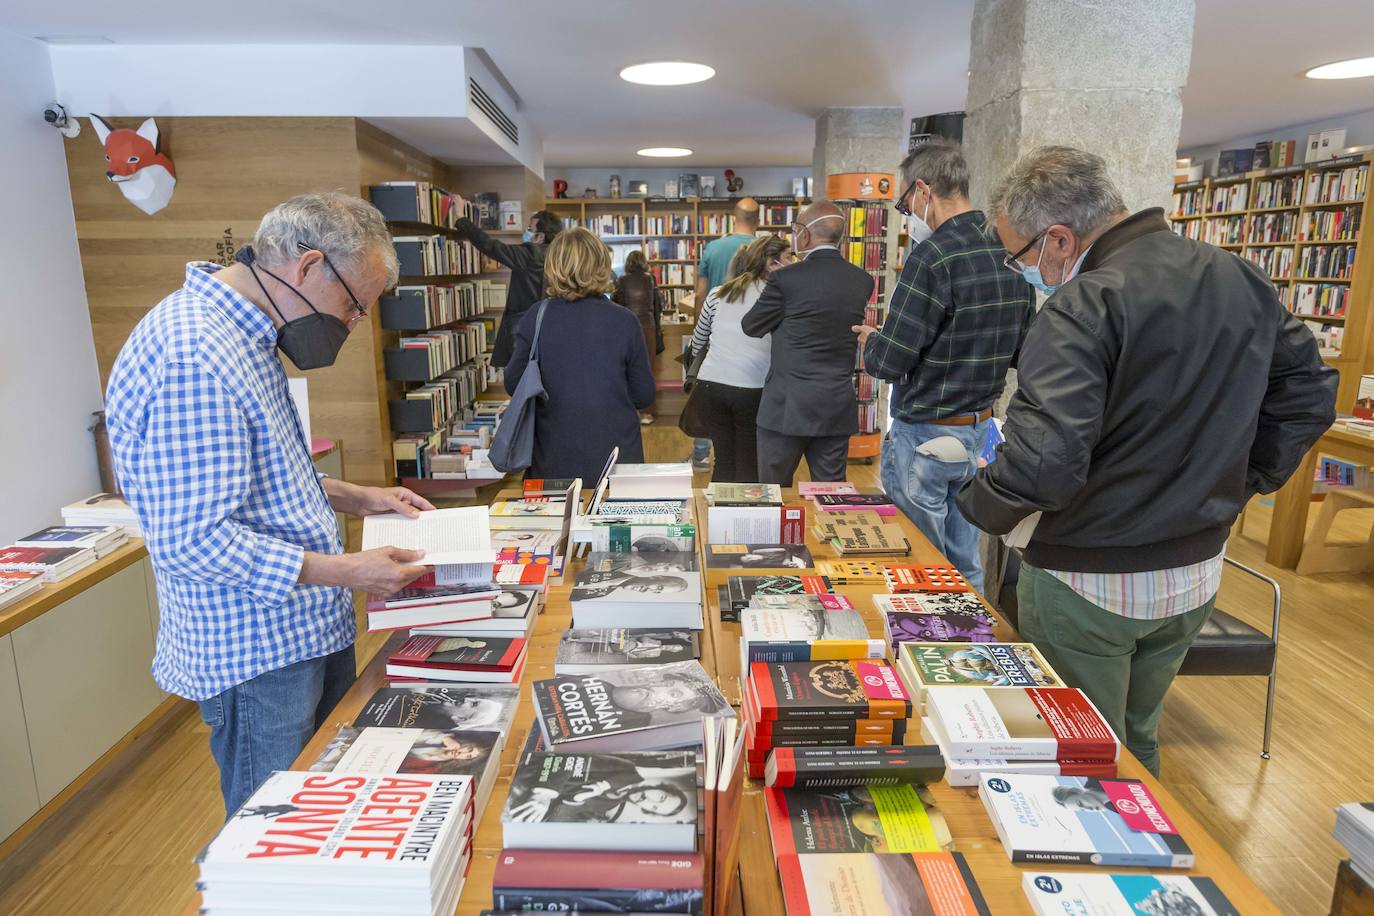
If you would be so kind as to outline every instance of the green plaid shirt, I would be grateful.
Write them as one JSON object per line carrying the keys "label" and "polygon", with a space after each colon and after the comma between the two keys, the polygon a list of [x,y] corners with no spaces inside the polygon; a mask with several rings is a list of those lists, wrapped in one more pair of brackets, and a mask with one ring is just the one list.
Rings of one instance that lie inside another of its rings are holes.
{"label": "green plaid shirt", "polygon": [[891,409],[896,418],[913,423],[982,411],[991,406],[1002,390],[1008,369],[1013,366],[1034,310],[1034,288],[1003,264],[1005,252],[997,238],[984,229],[985,214],[974,209],[944,221],[928,240],[912,249],[890,300],[887,316],[880,331],[871,335],[864,350],[864,368],[870,375],[894,382]]}

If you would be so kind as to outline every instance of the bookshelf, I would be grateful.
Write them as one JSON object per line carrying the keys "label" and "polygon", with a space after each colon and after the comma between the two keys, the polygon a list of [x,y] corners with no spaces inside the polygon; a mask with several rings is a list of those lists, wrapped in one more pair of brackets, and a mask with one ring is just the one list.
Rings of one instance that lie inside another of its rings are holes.
{"label": "bookshelf", "polygon": [[1349,414],[1361,374],[1374,371],[1374,244],[1361,244],[1362,226],[1373,214],[1366,212],[1374,154],[1359,154],[1322,161],[1177,184],[1174,190],[1170,219],[1174,233],[1233,251],[1266,271],[1288,309],[1308,323],[1316,335],[1324,359],[1341,373],[1336,409]]}
{"label": "bookshelf", "polygon": [[[886,296],[893,281],[892,265],[896,263],[897,222],[894,218],[890,199],[841,199],[835,201],[845,215],[846,237],[841,252],[849,262],[866,270],[874,279],[873,292],[865,312],[864,325],[882,328],[886,316]],[[888,425],[886,384],[863,371],[862,350],[856,356],[854,379],[855,392],[859,403],[859,432],[850,438],[850,458],[872,459],[880,454],[882,439]]]}
{"label": "bookshelf", "polygon": [[401,274],[396,287],[379,298],[382,368],[386,390],[393,479],[440,496],[439,489],[468,489],[462,446],[485,448],[495,419],[478,403],[495,377],[489,358],[506,286],[484,276],[481,254],[454,229],[459,218],[477,219],[476,206],[461,196],[420,180],[376,184],[368,187],[368,197],[386,218],[400,262]]}

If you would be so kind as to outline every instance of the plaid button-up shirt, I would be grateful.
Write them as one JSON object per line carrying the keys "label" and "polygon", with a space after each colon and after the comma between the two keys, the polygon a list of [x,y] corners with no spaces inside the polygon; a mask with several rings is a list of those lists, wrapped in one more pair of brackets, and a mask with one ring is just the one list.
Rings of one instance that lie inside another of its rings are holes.
{"label": "plaid button-up shirt", "polygon": [[975,209],[949,218],[924,242],[912,249],[890,299],[888,312],[880,332],[870,335],[863,354],[865,372],[894,383],[890,410],[897,419],[918,422],[977,412],[990,407],[1001,392],[1008,369],[1012,367],[1035,309],[1033,287],[1003,265],[1004,247],[984,229],[985,216]]}
{"label": "plaid button-up shirt", "polygon": [[193,700],[204,700],[262,673],[342,649],[355,640],[355,625],[349,590],[297,584],[304,552],[342,553],[335,517],[315,471],[275,348],[276,333],[271,321],[251,302],[215,278],[216,264],[188,263],[185,285],[153,308],[136,326],[111,371],[106,402],[106,419],[120,484],[141,522],[157,581],[160,617],[152,676],[165,690]]}

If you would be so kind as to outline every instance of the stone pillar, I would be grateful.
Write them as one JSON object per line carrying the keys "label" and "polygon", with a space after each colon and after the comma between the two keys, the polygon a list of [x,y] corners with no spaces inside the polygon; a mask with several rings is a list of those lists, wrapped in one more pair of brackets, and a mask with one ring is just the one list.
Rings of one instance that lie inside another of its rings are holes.
{"label": "stone pillar", "polygon": [[906,128],[903,110],[897,107],[869,107],[865,108],[831,108],[823,110],[816,120],[812,175],[814,186],[813,198],[825,198],[825,178],[830,173],[868,171],[896,172],[902,157]]}
{"label": "stone pillar", "polygon": [[1181,91],[1189,71],[1195,0],[974,0],[967,113],[963,144],[970,166],[972,199],[980,209],[1018,156],[1040,145],[1069,145],[1104,156],[1130,210],[1169,205],[1181,116]]}

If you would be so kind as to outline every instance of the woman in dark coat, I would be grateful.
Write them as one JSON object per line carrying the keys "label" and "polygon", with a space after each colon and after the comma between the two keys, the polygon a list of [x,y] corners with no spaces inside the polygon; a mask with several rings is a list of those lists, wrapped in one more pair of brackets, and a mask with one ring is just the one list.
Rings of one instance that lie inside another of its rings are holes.
{"label": "woman in dark coat", "polygon": [[[657,343],[661,327],[661,317],[663,305],[662,293],[649,271],[648,262],[643,252],[639,250],[632,250],[626,257],[623,275],[617,280],[612,299],[630,310],[639,320],[651,366],[658,350]],[[651,413],[646,412],[641,415],[641,422],[646,424],[652,423],[653,418]]]}
{"label": "woman in dark coat", "polygon": [[548,302],[532,307],[518,325],[513,354],[503,376],[507,392],[514,392],[527,366],[536,322],[542,307],[545,316],[540,334],[539,364],[548,399],[536,405],[533,463],[526,474],[530,477],[555,478],[580,477],[589,485],[597,479],[612,448],[620,448],[620,462],[643,463],[643,451],[638,412],[653,404],[656,390],[639,320],[628,311],[605,297],[613,287],[610,252],[602,242],[584,228],[562,231],[549,247],[544,264]]}

